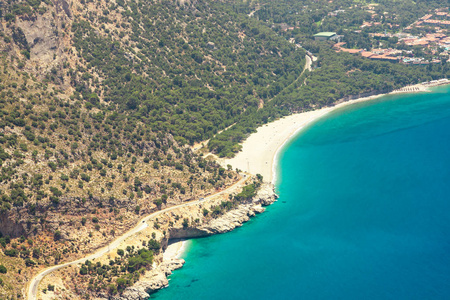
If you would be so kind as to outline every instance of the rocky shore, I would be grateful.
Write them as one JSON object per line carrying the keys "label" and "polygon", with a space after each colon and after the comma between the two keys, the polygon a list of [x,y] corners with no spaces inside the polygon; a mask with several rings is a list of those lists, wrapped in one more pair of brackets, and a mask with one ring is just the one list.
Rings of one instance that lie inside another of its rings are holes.
{"label": "rocky shore", "polygon": [[[255,197],[231,210],[219,217],[211,220],[207,223],[202,224],[197,226],[194,224],[186,228],[180,227],[171,227],[165,244],[171,239],[189,238],[202,237],[231,231],[240,226],[254,216],[265,211],[264,207],[273,203],[279,197],[275,194],[273,184],[269,183],[263,183],[259,189]],[[151,294],[158,290],[168,286],[168,277],[173,271],[182,267],[185,261],[179,258],[173,258],[168,261],[163,261],[158,264],[151,270],[145,273],[133,286],[126,288],[122,295],[110,298],[106,297],[102,299],[125,300],[145,300],[149,298]]]}

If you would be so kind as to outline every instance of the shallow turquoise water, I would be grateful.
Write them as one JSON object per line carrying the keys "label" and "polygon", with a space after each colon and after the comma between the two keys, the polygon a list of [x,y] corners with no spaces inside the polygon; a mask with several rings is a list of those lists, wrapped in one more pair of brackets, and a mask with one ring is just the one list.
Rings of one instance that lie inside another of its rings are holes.
{"label": "shallow turquoise water", "polygon": [[450,299],[450,104],[449,87],[440,87],[432,93],[385,97],[375,101],[357,104],[335,112],[306,129],[286,146],[280,156],[277,189],[280,199],[265,212],[233,232],[192,241],[185,256],[186,265],[172,275],[169,287],[151,296],[156,299],[405,299]]}

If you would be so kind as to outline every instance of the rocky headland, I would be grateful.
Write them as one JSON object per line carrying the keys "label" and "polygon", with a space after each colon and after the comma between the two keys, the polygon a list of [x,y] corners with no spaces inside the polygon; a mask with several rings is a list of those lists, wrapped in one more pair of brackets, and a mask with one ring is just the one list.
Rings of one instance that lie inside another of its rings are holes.
{"label": "rocky headland", "polygon": [[[273,184],[269,183],[263,183],[254,197],[248,201],[240,204],[235,208],[214,219],[199,225],[193,224],[187,227],[179,226],[176,225],[169,229],[168,234],[161,242],[166,248],[169,241],[173,239],[184,239],[209,236],[211,235],[229,232],[242,225],[255,215],[265,211],[264,207],[273,203],[278,197],[275,192]],[[132,300],[145,300],[149,298],[151,294],[169,285],[167,276],[171,275],[173,270],[181,268],[185,262],[184,260],[176,257],[169,260],[162,260],[162,253],[159,262],[152,270],[146,272],[133,286],[126,288],[122,295],[110,298],[106,295],[97,299]],[[196,213],[191,215],[195,217]]]}

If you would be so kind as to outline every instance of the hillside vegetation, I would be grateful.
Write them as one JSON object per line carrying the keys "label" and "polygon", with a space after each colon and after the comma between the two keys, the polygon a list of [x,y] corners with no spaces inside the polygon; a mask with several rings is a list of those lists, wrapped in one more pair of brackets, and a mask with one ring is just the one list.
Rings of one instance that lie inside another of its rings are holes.
{"label": "hillside vegetation", "polygon": [[75,1],[71,3],[60,1],[12,1],[0,6],[1,65],[0,76],[0,201],[1,262],[6,266],[7,274],[0,274],[0,295],[16,298],[24,294],[24,283],[36,269],[78,257],[107,242],[134,224],[140,215],[209,194],[234,182],[237,174],[193,152],[186,145],[210,138],[218,131],[246,117],[296,79],[303,69],[304,53],[258,22],[236,12],[227,3],[203,1],[182,4],[170,1]]}
{"label": "hillside vegetation", "polygon": [[[240,148],[239,143],[260,125],[293,112],[304,111],[331,104],[346,96],[394,89],[409,84],[444,76],[448,73],[446,64],[430,67],[410,67],[383,62],[375,62],[332,51],[329,43],[312,42],[310,35],[323,27],[306,26],[311,20],[315,22],[333,6],[313,13],[299,10],[298,17],[288,16],[285,10],[290,1],[273,3],[199,0],[194,1],[81,0],[13,0],[0,3],[0,252],[0,264],[7,269],[0,268],[0,298],[23,298],[26,281],[41,268],[81,256],[118,236],[145,214],[203,196],[224,188],[237,180],[237,174],[230,166],[226,169],[197,152],[192,152],[189,146],[210,139],[208,149],[219,156],[233,156]],[[297,26],[294,36],[302,39],[303,48],[289,42],[275,24],[283,20]],[[130,253],[137,265],[131,270],[150,268],[153,248],[150,252]],[[312,72],[304,71],[306,48],[319,57]],[[97,266],[86,263],[85,269],[100,276]],[[247,15],[259,5],[252,18]],[[413,14],[421,13],[421,5]]]}

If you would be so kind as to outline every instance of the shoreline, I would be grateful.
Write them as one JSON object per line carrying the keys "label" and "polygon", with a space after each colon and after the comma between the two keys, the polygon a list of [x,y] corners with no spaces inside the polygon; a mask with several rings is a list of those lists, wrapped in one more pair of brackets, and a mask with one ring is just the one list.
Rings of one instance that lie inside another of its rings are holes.
{"label": "shoreline", "polygon": [[188,240],[184,239],[179,239],[181,240],[176,240],[169,244],[163,253],[163,262],[165,262],[170,261],[174,259],[178,259],[186,252],[187,248],[187,244]]}
{"label": "shoreline", "polygon": [[450,80],[444,80],[438,84],[418,84],[404,87],[394,91],[356,99],[343,102],[339,102],[335,105],[326,107],[319,109],[290,115],[261,126],[257,128],[256,132],[251,134],[242,144],[242,149],[234,158],[220,160],[223,166],[230,164],[234,168],[238,168],[251,174],[261,174],[266,182],[275,184],[277,179],[277,172],[276,172],[278,157],[286,144],[307,126],[333,111],[357,103],[364,102],[390,95],[419,93],[420,92],[430,92],[429,88],[441,85],[449,84]]}
{"label": "shoreline", "polygon": [[[335,110],[353,104],[367,101],[393,94],[406,93],[429,92],[428,86],[421,84],[413,85],[395,91],[351,100],[317,110],[291,115],[262,126],[258,128],[256,133],[250,135],[243,144],[243,150],[233,159],[219,160],[223,164],[230,164],[234,167],[246,171],[251,174],[259,173],[264,176],[268,191],[260,191],[251,204],[242,204],[237,208],[223,215],[217,220],[213,220],[209,223],[185,229],[179,228],[169,234],[174,237],[171,242],[164,251],[162,255],[162,260],[156,269],[152,271],[149,277],[142,279],[126,290],[133,294],[139,290],[146,293],[152,293],[168,286],[170,279],[166,277],[174,270],[183,267],[184,261],[181,257],[188,249],[188,240],[194,237],[213,235],[230,231],[246,222],[257,213],[261,213],[265,210],[262,206],[270,205],[277,197],[274,193],[274,186],[276,179],[276,170],[278,157],[285,145],[308,125]],[[269,201],[263,199],[260,193],[273,198]],[[259,164],[253,164],[251,169],[247,170],[246,166],[250,167],[250,163],[259,161]],[[239,157],[241,165],[231,162]],[[199,234],[198,230],[206,230],[208,234]],[[129,298],[123,296],[114,298],[120,300]],[[267,133],[272,134],[267,137]],[[148,299],[144,297],[138,299]]]}
{"label": "shoreline", "polygon": [[[185,261],[181,256],[188,250],[189,246],[188,241],[193,238],[204,237],[229,232],[242,225],[255,215],[264,212],[266,206],[271,204],[276,201],[277,197],[271,184],[263,182],[256,195],[245,201],[240,202],[238,206],[225,212],[216,218],[214,217],[204,221],[191,223],[191,226],[186,227],[181,224],[173,224],[166,228],[168,235],[164,235],[162,242],[169,243],[163,253],[154,264],[152,269],[145,272],[143,276],[131,286],[127,287],[121,294],[112,298],[115,300],[144,300],[149,299],[150,295],[168,286],[171,279],[167,277],[175,270],[180,268],[184,265]],[[188,211],[192,218],[200,217],[203,213],[203,206],[199,205]],[[218,197],[212,205],[218,205],[229,197]],[[108,299],[103,296],[96,299]],[[178,211],[178,213],[185,213],[186,211]]]}
{"label": "shoreline", "polygon": [[[438,85],[430,85],[419,84],[408,86],[388,93],[384,93],[360,98],[338,103],[333,106],[326,107],[316,110],[290,115],[269,123],[257,128],[257,132],[250,135],[243,143],[243,150],[237,154],[234,158],[221,160],[222,165],[231,164],[234,168],[238,168],[252,174],[262,174],[266,182],[275,185],[277,178],[277,174],[276,170],[277,166],[278,158],[285,145],[289,142],[310,124],[328,114],[340,108],[362,102],[373,100],[387,95],[404,94],[409,94],[421,92],[430,92],[430,88]],[[174,242],[170,243],[163,254],[163,262],[169,262],[180,259],[183,254],[187,251],[189,238],[187,239],[174,239]],[[249,171],[250,163],[259,161],[259,164],[253,164],[252,167],[257,166]],[[449,80],[443,84],[450,84]],[[270,133],[268,142],[268,138],[267,133]],[[276,139],[269,139],[276,136]]]}

